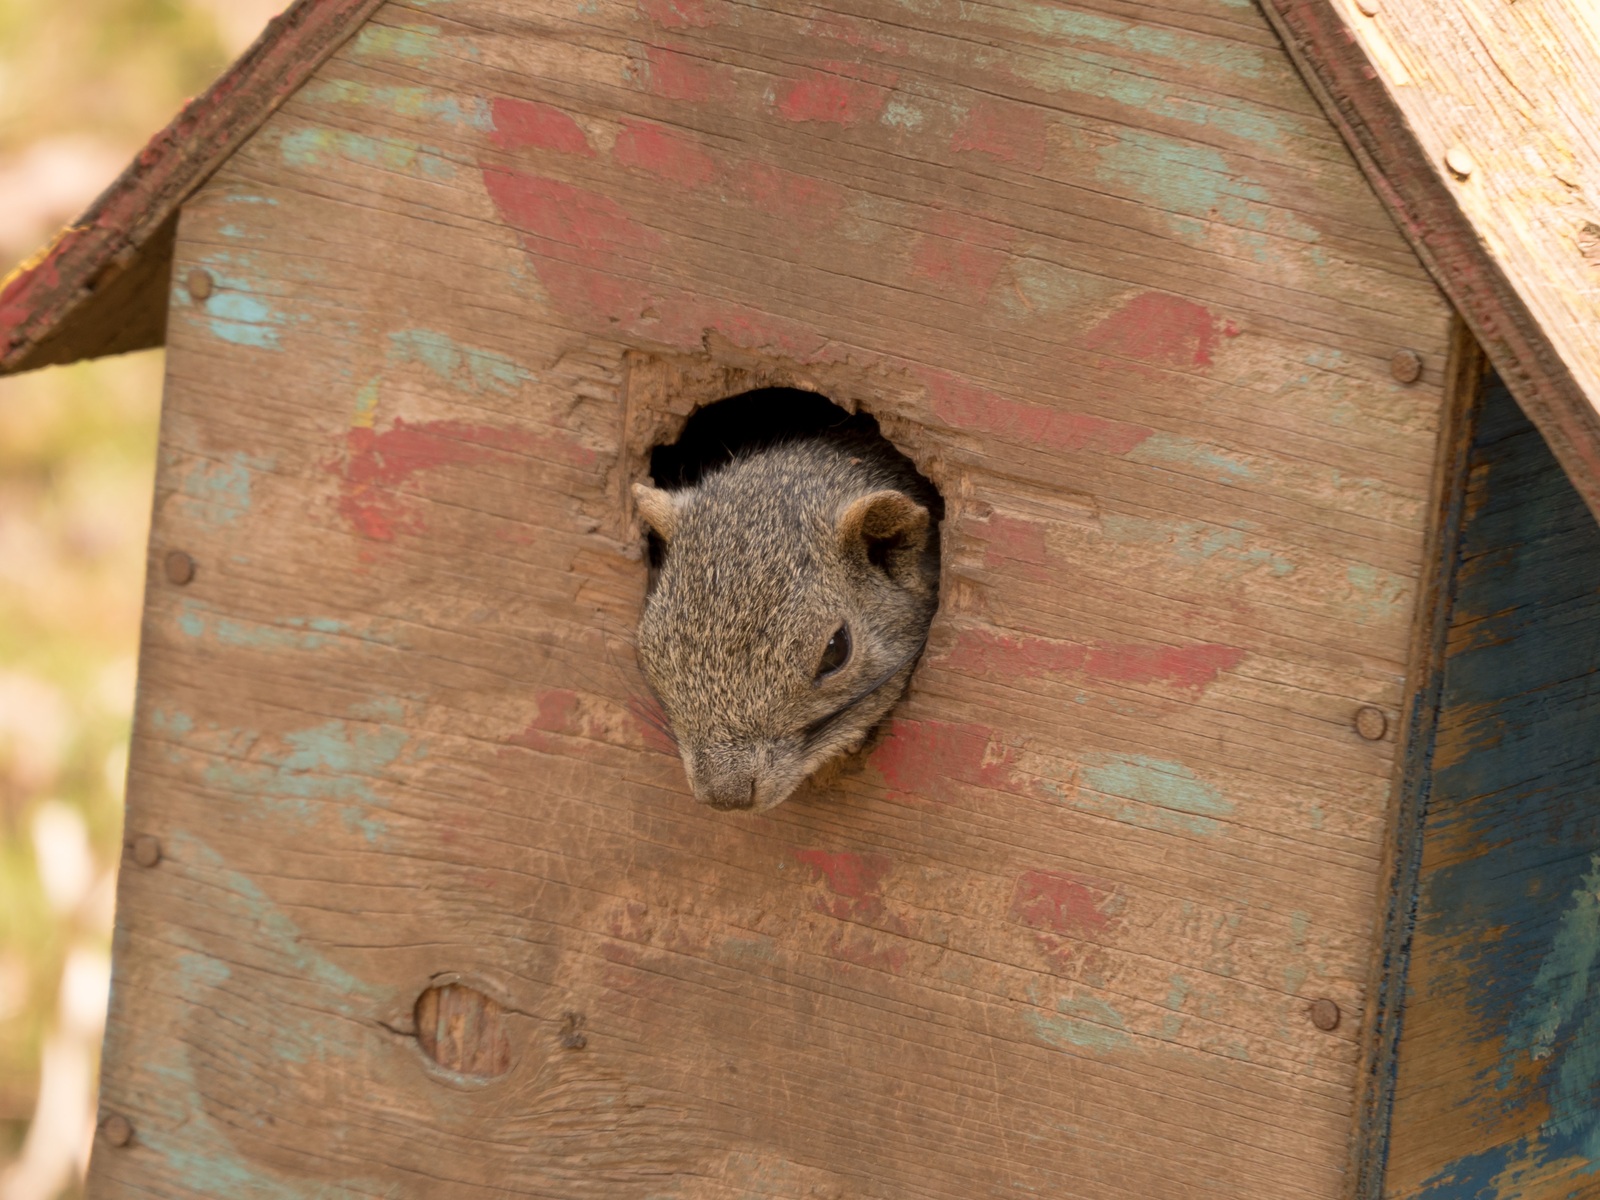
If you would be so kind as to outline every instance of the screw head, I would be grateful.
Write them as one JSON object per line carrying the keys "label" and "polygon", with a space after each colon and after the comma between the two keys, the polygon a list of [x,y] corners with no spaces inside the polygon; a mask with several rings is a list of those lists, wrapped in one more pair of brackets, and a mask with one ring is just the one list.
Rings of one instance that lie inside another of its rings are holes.
{"label": "screw head", "polygon": [[126,1147],[131,1142],[134,1131],[129,1121],[120,1114],[112,1114],[102,1124],[102,1131],[108,1143],[115,1147]]}
{"label": "screw head", "polygon": [[132,853],[134,860],[141,868],[152,868],[160,863],[162,856],[161,842],[156,837],[149,835],[142,835],[134,839],[132,847]]}
{"label": "screw head", "polygon": [[1353,725],[1359,736],[1368,741],[1379,741],[1384,737],[1387,731],[1388,720],[1386,715],[1381,709],[1371,706],[1363,706],[1355,713]]}
{"label": "screw head", "polygon": [[1357,8],[1364,16],[1371,17],[1375,17],[1380,10],[1379,0],[1356,0]]}
{"label": "screw head", "polygon": [[196,563],[190,555],[181,550],[172,550],[167,553],[164,559],[164,572],[169,581],[175,585],[182,586],[191,582],[196,573]]}
{"label": "screw head", "polygon": [[1413,350],[1404,348],[1395,351],[1391,358],[1390,365],[1391,374],[1399,382],[1406,384],[1416,383],[1421,377],[1423,372],[1423,362],[1420,355]]}
{"label": "screw head", "polygon": [[202,302],[210,297],[214,290],[214,280],[209,271],[197,268],[188,273],[185,282],[190,295],[196,302]]}
{"label": "screw head", "polygon": [[1342,1014],[1338,1005],[1331,999],[1323,997],[1316,1000],[1310,1005],[1309,1014],[1313,1024],[1320,1030],[1330,1032],[1336,1029],[1340,1023]]}
{"label": "screw head", "polygon": [[1469,177],[1475,168],[1475,163],[1465,146],[1457,145],[1450,148],[1445,155],[1445,163],[1450,172],[1459,179],[1463,180]]}

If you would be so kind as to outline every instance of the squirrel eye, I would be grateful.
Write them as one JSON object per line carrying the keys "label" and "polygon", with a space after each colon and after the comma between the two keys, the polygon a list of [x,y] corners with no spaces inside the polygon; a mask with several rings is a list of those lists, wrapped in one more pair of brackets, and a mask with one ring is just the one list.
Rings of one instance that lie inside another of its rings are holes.
{"label": "squirrel eye", "polygon": [[841,625],[831,637],[824,650],[813,681],[820,682],[825,678],[841,669],[849,660],[851,651],[851,640],[848,626]]}

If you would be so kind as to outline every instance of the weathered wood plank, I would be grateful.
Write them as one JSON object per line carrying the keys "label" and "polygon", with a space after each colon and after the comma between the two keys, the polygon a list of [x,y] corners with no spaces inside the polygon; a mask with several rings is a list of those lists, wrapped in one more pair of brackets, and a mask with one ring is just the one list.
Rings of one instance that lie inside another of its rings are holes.
{"label": "weathered wood plank", "polygon": [[[138,1130],[133,1147],[95,1155],[102,1193],[321,1195],[904,1198],[1337,1196],[1342,1182],[1395,743],[1351,730],[1358,705],[1399,713],[1423,553],[1450,315],[1251,8],[1196,1],[1153,13],[1122,2],[1070,15],[1052,5],[450,2],[386,5],[184,210],[169,331],[169,386],[153,553],[182,545],[201,565],[187,588],[152,577],[128,825],[164,839],[160,868],[125,872],[105,1096]],[[872,411],[947,499],[941,616],[907,702],[871,752],[768,816],[728,820],[690,803],[676,759],[630,706],[639,688],[628,643],[645,576],[621,497],[659,430],[734,382],[807,386]],[[512,1060],[493,1080],[445,1073],[410,1037],[419,995],[447,976],[500,1005]],[[1422,383],[1396,383],[1387,362],[1401,345],[1422,354]],[[1321,996],[1345,1012],[1331,1033],[1306,1016]]]}
{"label": "weathered wood plank", "polygon": [[1592,801],[1600,760],[1594,680],[1600,663],[1600,529],[1504,386],[1494,381],[1483,403],[1471,455],[1466,524],[1457,562],[1439,721],[1421,849],[1420,882],[1405,993],[1384,1197],[1546,1200],[1589,1194],[1596,1158],[1595,917],[1600,826]]}

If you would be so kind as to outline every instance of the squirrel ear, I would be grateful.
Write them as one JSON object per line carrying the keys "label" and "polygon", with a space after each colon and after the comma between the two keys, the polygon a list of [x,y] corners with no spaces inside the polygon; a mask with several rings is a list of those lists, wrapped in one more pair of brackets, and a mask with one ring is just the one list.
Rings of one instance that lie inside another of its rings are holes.
{"label": "squirrel ear", "polygon": [[679,509],[672,493],[640,483],[634,483],[631,490],[639,514],[649,526],[665,543],[670,544],[677,532]]}
{"label": "squirrel ear", "polygon": [[895,490],[881,490],[858,498],[845,507],[838,518],[838,537],[841,551],[848,556],[858,556],[885,570],[894,581],[905,587],[918,589],[921,581],[917,562],[926,546],[930,517],[928,510],[903,493]]}

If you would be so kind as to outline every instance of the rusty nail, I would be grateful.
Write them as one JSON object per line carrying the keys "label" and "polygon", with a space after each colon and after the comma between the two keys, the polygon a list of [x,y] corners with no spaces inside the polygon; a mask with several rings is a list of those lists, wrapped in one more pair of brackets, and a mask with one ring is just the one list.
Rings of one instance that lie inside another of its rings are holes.
{"label": "rusty nail", "polygon": [[164,560],[164,568],[166,576],[171,583],[182,587],[192,581],[196,572],[195,560],[183,550],[172,550],[167,553]]}
{"label": "rusty nail", "polygon": [[1311,1004],[1309,1011],[1312,1022],[1319,1030],[1332,1032],[1340,1023],[1342,1014],[1336,1002],[1328,998],[1319,998]]}
{"label": "rusty nail", "polygon": [[102,1130],[109,1144],[115,1147],[126,1147],[131,1142],[134,1131],[129,1121],[120,1114],[113,1114],[103,1122]]}
{"label": "rusty nail", "polygon": [[1378,0],[1357,0],[1357,9],[1365,16],[1370,17],[1374,17],[1378,14],[1380,7]]}
{"label": "rusty nail", "polygon": [[1393,353],[1390,363],[1391,374],[1398,381],[1404,384],[1416,383],[1423,373],[1423,362],[1420,355],[1412,349],[1399,349]]}
{"label": "rusty nail", "polygon": [[1356,731],[1363,739],[1370,741],[1379,741],[1384,737],[1387,731],[1388,720],[1386,714],[1379,708],[1372,706],[1362,706],[1355,714],[1353,724]]}
{"label": "rusty nail", "polygon": [[1465,179],[1470,176],[1475,168],[1475,164],[1470,154],[1464,146],[1457,145],[1450,148],[1445,154],[1445,162],[1450,172],[1460,179]]}
{"label": "rusty nail", "polygon": [[214,280],[209,271],[199,268],[190,271],[186,278],[186,285],[191,296],[196,301],[205,301],[214,291]]}
{"label": "rusty nail", "polygon": [[561,1044],[563,1048],[576,1050],[585,1048],[587,1044],[587,1036],[580,1031],[584,1021],[584,1014],[570,1011],[563,1014],[564,1022],[561,1035]]}
{"label": "rusty nail", "polygon": [[138,865],[145,868],[154,868],[161,860],[162,854],[161,843],[156,837],[149,835],[142,835],[134,839],[132,847],[133,858]]}

